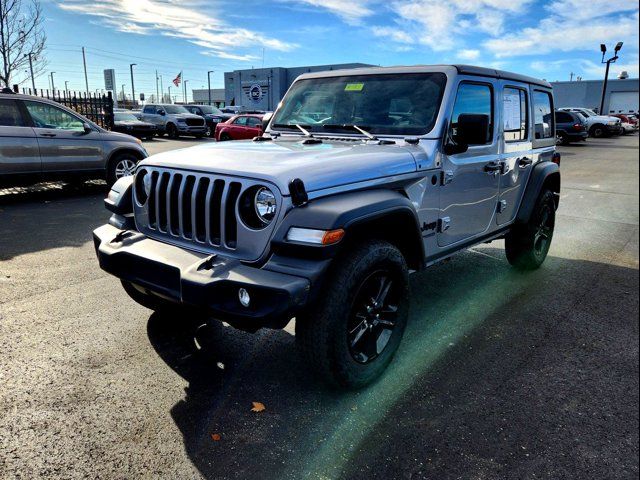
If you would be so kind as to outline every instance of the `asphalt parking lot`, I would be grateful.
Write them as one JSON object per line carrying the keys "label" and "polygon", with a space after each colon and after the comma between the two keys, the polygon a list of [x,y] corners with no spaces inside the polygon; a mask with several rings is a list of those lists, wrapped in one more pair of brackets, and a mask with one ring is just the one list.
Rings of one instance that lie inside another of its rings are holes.
{"label": "asphalt parking lot", "polygon": [[[118,281],[98,269],[90,231],[106,221],[104,184],[93,182],[78,190],[57,185],[0,191],[0,478],[217,478],[294,479],[308,478],[621,479],[638,477],[638,363],[639,355],[638,298],[639,143],[636,135],[562,147],[563,191],[555,238],[548,261],[539,271],[525,274],[514,272],[505,260],[502,242],[484,245],[412,277],[412,307],[409,327],[395,362],[381,381],[364,391],[348,393],[330,391],[313,380],[296,354],[291,325],[284,331],[264,331],[251,335],[220,326],[194,335],[197,325],[185,318],[163,319],[129,300]],[[175,142],[156,140],[145,144],[151,153],[177,147]],[[267,410],[254,414],[251,402],[262,402]],[[179,146],[194,144],[192,140],[179,140]]]}

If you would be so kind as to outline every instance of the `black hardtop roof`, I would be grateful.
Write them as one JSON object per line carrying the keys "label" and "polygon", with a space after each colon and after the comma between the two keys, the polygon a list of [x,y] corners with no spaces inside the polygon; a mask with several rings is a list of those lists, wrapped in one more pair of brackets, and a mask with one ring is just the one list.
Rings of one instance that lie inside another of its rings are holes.
{"label": "black hardtop roof", "polygon": [[552,85],[548,82],[537,78],[511,72],[488,68],[461,64],[463,65],[452,65],[457,69],[459,74],[483,76],[516,81],[520,82],[533,84],[547,88],[552,89]]}

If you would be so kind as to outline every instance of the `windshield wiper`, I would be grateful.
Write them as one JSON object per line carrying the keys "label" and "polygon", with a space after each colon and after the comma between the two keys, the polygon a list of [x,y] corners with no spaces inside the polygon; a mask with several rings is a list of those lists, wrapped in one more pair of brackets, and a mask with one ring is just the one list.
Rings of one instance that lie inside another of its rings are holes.
{"label": "windshield wiper", "polygon": [[395,141],[386,140],[382,140],[377,137],[358,125],[352,124],[324,124],[322,128],[332,129],[355,130],[364,135],[368,140],[380,142],[378,143],[382,144],[395,144]]}
{"label": "windshield wiper", "polygon": [[311,128],[308,124],[303,126],[299,124],[274,124],[273,127],[276,128],[280,128],[297,129],[301,131],[306,138],[302,143],[306,145],[313,144],[318,144],[322,143],[322,140],[315,138],[313,134],[304,127]]}

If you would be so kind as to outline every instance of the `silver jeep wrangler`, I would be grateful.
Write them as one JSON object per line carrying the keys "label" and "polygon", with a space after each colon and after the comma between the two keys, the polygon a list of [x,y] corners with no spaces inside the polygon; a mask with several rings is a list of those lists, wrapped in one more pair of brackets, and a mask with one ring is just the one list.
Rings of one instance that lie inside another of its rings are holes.
{"label": "silver jeep wrangler", "polygon": [[221,320],[243,330],[285,327],[292,318],[296,318],[296,339],[305,358],[328,382],[345,387],[362,387],[382,374],[399,346],[407,321],[410,302],[408,276],[471,246],[504,238],[508,261],[520,269],[540,268],[550,248],[560,193],[559,155],[555,151],[554,105],[551,87],[547,82],[512,73],[470,66],[421,66],[334,71],[301,75],[293,84],[261,135],[252,141],[205,145],[154,156],[139,163],[135,176],[117,181],[104,203],[113,214],[107,224],[93,231],[100,267],[120,278],[127,293],[143,306],[175,316],[200,315]]}

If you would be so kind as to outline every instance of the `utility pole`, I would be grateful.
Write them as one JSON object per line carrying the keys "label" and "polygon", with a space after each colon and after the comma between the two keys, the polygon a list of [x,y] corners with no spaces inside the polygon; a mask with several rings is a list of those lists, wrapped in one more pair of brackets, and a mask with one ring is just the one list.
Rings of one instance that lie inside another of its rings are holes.
{"label": "utility pole", "polygon": [[55,72],[52,71],[50,74],[51,82],[52,91],[55,96],[55,92],[54,75],[57,72]]}
{"label": "utility pole", "polygon": [[159,97],[159,81],[158,72],[156,69],[155,73],[156,79],[156,101],[159,102],[160,102]]}
{"label": "utility pole", "polygon": [[136,99],[135,94],[134,78],[133,73],[133,67],[137,65],[138,64],[130,64],[130,70],[132,86],[132,102],[135,104]]}
{"label": "utility pole", "polygon": [[82,48],[83,64],[84,68],[85,82],[86,89],[86,93],[89,94],[89,88],[87,71],[86,60],[85,48],[83,46]]}
{"label": "utility pole", "polygon": [[211,105],[212,105],[211,86],[211,74],[215,72],[213,71],[208,71],[207,76],[208,74],[208,104]]}
{"label": "utility pole", "polygon": [[614,56],[606,61],[604,59],[607,49],[605,44],[601,44],[602,59],[600,63],[606,63],[605,78],[603,84],[602,96],[601,99],[599,115],[604,115],[604,107],[607,88],[608,81],[608,77],[611,63],[615,63],[618,59],[618,54],[621,49],[623,45],[623,42],[618,42],[614,49]]}
{"label": "utility pole", "polygon": [[[163,98],[164,96],[163,79],[162,75],[160,75],[160,91],[162,92]],[[163,103],[164,103],[164,99],[160,99],[160,102]]]}
{"label": "utility pole", "polygon": [[32,83],[33,92],[34,96],[36,94],[36,90],[35,81],[33,70],[33,65],[32,60],[33,52],[29,52],[28,54],[25,54],[25,56],[28,56],[29,62],[31,79]]}

